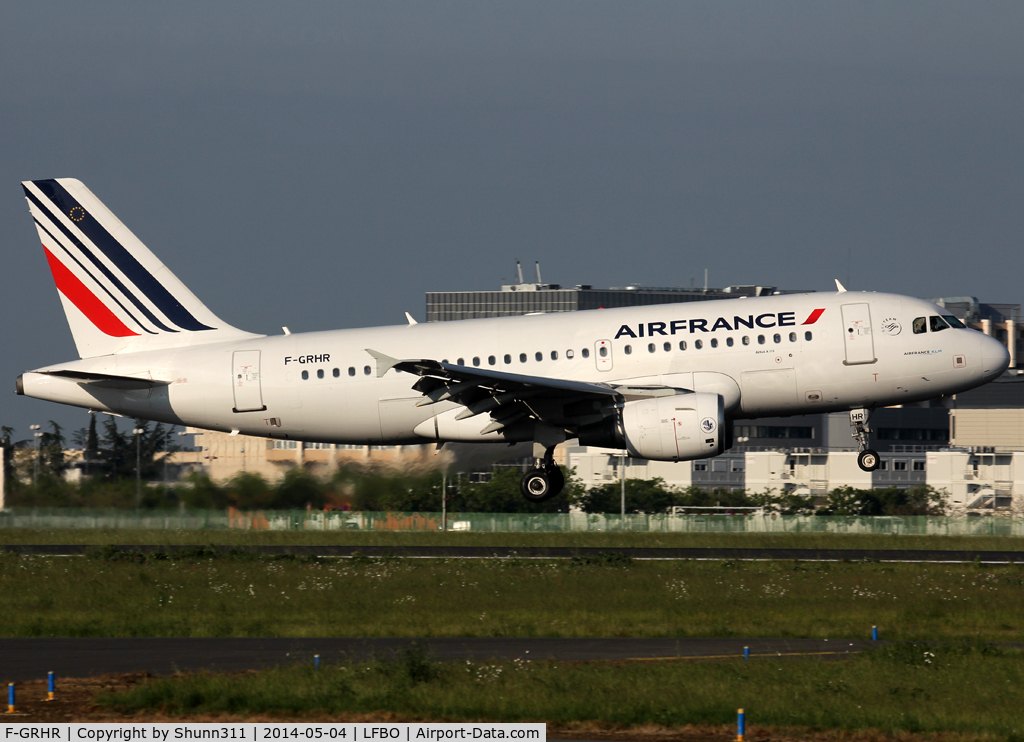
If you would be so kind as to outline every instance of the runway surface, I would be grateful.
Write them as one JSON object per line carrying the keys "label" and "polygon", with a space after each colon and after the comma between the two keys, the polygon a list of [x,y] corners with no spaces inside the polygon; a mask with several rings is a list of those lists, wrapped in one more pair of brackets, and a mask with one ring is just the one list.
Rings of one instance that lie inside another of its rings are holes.
{"label": "runway surface", "polygon": [[[215,550],[227,553],[233,551],[266,555],[293,554],[299,556],[347,557],[359,554],[369,557],[444,558],[570,558],[576,556],[594,556],[601,553],[615,552],[624,554],[636,559],[697,560],[776,560],[962,563],[973,562],[999,564],[1024,562],[1024,550],[1010,551],[871,549],[715,548],[532,547],[414,546],[211,546]],[[81,556],[91,547],[80,545],[0,545],[0,550],[14,553],[61,556]],[[196,546],[121,545],[114,548],[148,553],[196,550]]]}
{"label": "runway surface", "polygon": [[104,674],[148,672],[159,676],[181,671],[204,670],[234,672],[297,663],[312,663],[314,655],[319,653],[322,663],[395,655],[415,643],[423,647],[431,657],[439,661],[536,660],[588,661],[599,660],[646,660],[676,658],[705,659],[743,656],[743,646],[749,646],[751,657],[805,655],[840,657],[860,650],[869,642],[846,640],[794,639],[730,639],[700,638],[661,639],[639,638],[426,638],[422,639],[302,638],[21,638],[0,640],[0,682],[17,682],[43,679],[50,670],[58,677],[90,677]]}

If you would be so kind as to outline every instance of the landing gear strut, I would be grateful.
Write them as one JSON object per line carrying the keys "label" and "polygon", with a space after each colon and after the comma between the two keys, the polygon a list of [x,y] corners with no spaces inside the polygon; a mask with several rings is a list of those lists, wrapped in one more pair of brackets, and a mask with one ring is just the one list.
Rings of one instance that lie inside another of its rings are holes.
{"label": "landing gear strut", "polygon": [[536,466],[525,473],[522,478],[520,485],[521,493],[526,500],[533,503],[540,503],[552,498],[559,494],[564,487],[564,476],[560,468],[553,461],[554,447],[546,449],[543,459],[536,460]]}
{"label": "landing gear strut", "polygon": [[857,442],[860,449],[858,457],[858,465],[863,471],[870,472],[879,468],[880,458],[877,452],[868,448],[868,435],[871,429],[867,426],[869,411],[864,408],[850,410],[850,423],[854,430],[852,435]]}

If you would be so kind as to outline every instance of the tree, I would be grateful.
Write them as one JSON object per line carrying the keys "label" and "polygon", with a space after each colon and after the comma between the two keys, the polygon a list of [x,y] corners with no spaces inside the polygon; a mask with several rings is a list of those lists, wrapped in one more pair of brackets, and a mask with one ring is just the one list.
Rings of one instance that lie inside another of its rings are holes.
{"label": "tree", "polygon": [[82,449],[83,474],[87,475],[96,473],[96,469],[100,462],[99,439],[97,433],[95,412],[89,412],[89,428],[81,428],[72,435],[72,442]]}
{"label": "tree", "polygon": [[140,476],[144,479],[157,479],[160,475],[160,466],[155,456],[160,452],[176,450],[177,444],[172,441],[173,428],[157,423],[151,427],[150,421],[135,419],[135,428],[143,430],[137,442],[134,433],[120,431],[114,416],[108,416],[103,425],[103,433],[99,456],[104,468],[104,477],[109,480],[135,478],[138,458]]}
{"label": "tree", "polygon": [[39,445],[40,469],[41,474],[61,478],[68,465],[64,452],[66,447],[66,443],[62,428],[55,421],[49,420],[51,430],[42,434]]}
{"label": "tree", "polygon": [[434,471],[424,474],[412,474],[387,472],[350,465],[339,467],[330,481],[329,492],[325,495],[334,506],[349,504],[354,510],[406,512],[435,512],[441,510],[441,495],[442,473]]}
{"label": "tree", "polygon": [[810,494],[802,495],[795,492],[784,491],[779,493],[772,489],[768,489],[761,493],[754,493],[748,496],[751,505],[761,507],[765,512],[786,515],[808,515],[815,512],[815,496]]}
{"label": "tree", "polygon": [[224,488],[227,499],[235,506],[241,509],[249,510],[266,508],[272,506],[273,493],[269,484],[261,475],[251,472],[239,472],[227,482]]}
{"label": "tree", "polygon": [[296,466],[287,470],[281,481],[276,487],[271,507],[283,509],[293,509],[304,508],[308,506],[318,510],[322,509],[325,501],[325,489],[323,483],[303,468]]}
{"label": "tree", "polygon": [[116,418],[108,415],[103,424],[103,433],[101,441],[100,456],[104,469],[104,477],[109,480],[116,480],[130,476],[134,476],[135,464],[135,448],[129,441],[130,436],[122,433],[117,424]]}
{"label": "tree", "polygon": [[213,509],[222,510],[227,508],[230,504],[226,489],[216,485],[206,472],[193,472],[175,487],[175,492],[179,500],[191,508],[198,509]]}
{"label": "tree", "polygon": [[[626,484],[625,513],[665,513],[672,505],[676,504],[677,492],[660,478],[647,480],[637,479],[627,479]],[[622,509],[622,481],[608,483],[591,488],[577,500],[577,504],[587,513],[620,513]]]}
{"label": "tree", "polygon": [[849,486],[835,489],[829,493],[824,506],[817,513],[824,515],[851,515],[866,516],[889,515],[941,515],[945,513],[945,499],[943,494],[924,484],[920,484],[904,490],[895,487],[859,490]]}
{"label": "tree", "polygon": [[0,427],[0,446],[3,450],[3,461],[5,486],[9,492],[18,485],[19,481],[16,474],[15,463],[15,450],[24,447],[26,441],[12,441],[12,436],[14,432],[14,428],[7,426]]}
{"label": "tree", "polygon": [[[708,507],[713,506],[735,507],[754,505],[742,490],[735,491],[723,488],[707,490],[694,485],[682,490],[667,485],[661,477],[648,480],[626,479],[626,513],[667,513],[674,506]],[[592,488],[584,493],[575,501],[587,513],[621,513],[621,482],[612,482]]]}

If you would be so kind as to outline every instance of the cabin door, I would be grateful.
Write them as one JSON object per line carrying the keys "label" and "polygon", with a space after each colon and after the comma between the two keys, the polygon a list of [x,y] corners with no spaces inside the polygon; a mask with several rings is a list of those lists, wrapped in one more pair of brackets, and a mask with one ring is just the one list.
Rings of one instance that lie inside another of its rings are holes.
{"label": "cabin door", "polygon": [[260,372],[260,351],[237,351],[233,353],[233,369],[234,412],[260,411],[266,409],[262,399]]}
{"label": "cabin door", "polygon": [[868,303],[842,304],[843,329],[846,359],[843,364],[851,365],[875,363],[876,359],[873,346],[873,339],[871,327],[870,308]]}

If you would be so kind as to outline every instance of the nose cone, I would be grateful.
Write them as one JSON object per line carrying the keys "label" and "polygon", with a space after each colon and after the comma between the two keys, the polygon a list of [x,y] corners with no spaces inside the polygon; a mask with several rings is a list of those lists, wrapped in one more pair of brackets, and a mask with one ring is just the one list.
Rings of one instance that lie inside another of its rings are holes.
{"label": "nose cone", "polygon": [[1003,344],[994,338],[985,335],[982,339],[981,351],[983,379],[989,381],[999,376],[1010,366],[1010,356],[1008,350]]}

